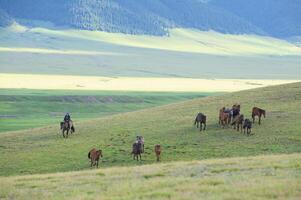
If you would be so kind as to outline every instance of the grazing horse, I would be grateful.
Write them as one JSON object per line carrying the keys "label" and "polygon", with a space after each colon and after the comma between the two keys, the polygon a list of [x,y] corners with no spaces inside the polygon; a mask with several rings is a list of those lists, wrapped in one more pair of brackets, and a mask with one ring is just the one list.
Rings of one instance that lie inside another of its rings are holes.
{"label": "grazing horse", "polygon": [[135,161],[135,157],[136,158],[138,162],[139,158],[140,156],[140,161],[141,161],[142,145],[142,143],[140,142],[135,142],[132,147],[132,153],[130,154],[133,154],[133,158]]}
{"label": "grazing horse", "polygon": [[162,151],[161,146],[162,145],[159,144],[155,145],[155,150],[154,150],[156,155],[157,161],[157,162],[160,161],[160,156]]}
{"label": "grazing horse", "polygon": [[237,131],[239,131],[239,127],[242,133],[242,128],[244,120],[244,115],[242,114],[240,114],[236,116],[233,120],[231,124],[234,128],[235,129],[236,127]]}
{"label": "grazing horse", "polygon": [[195,119],[195,121],[194,125],[197,125],[197,129],[198,128],[200,124],[200,131],[202,131],[202,124],[204,124],[204,126],[203,130],[206,130],[206,115],[205,115],[202,113],[198,113]]}
{"label": "grazing horse", "polygon": [[229,124],[230,114],[231,113],[221,112],[220,115],[220,124],[221,124],[224,129],[225,127],[225,126]]}
{"label": "grazing horse", "polygon": [[251,120],[247,119],[245,119],[244,122],[243,127],[244,131],[244,135],[247,128],[247,134],[249,135],[251,132],[252,127],[252,123]]}
{"label": "grazing horse", "polygon": [[[68,138],[69,129],[70,131],[71,129],[70,133],[73,134],[71,133],[75,132],[75,129],[72,121],[64,121],[66,122],[61,122],[60,124],[60,128],[62,131],[63,137],[66,138],[64,137]],[[66,137],[65,135],[65,131],[67,131],[66,133]]]}
{"label": "grazing horse", "polygon": [[264,118],[265,118],[266,111],[262,109],[257,107],[253,107],[252,111],[252,115],[253,123],[255,122],[255,116],[258,116],[259,117],[259,121],[258,122],[260,126],[261,123],[261,118],[263,114]]}
{"label": "grazing horse", "polygon": [[96,165],[97,169],[98,168],[99,158],[102,157],[103,157],[102,152],[102,150],[96,150],[94,147],[93,149],[89,151],[88,155],[88,159],[89,158],[91,163],[91,167]]}

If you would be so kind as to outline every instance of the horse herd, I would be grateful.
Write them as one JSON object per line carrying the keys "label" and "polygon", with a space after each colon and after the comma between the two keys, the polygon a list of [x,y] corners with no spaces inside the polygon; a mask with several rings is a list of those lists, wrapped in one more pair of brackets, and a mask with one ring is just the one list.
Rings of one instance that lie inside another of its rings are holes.
{"label": "horse herd", "polygon": [[[244,118],[244,115],[240,113],[241,106],[239,104],[235,104],[231,107],[233,108],[228,108],[224,107],[219,110],[219,114],[218,123],[222,128],[228,127],[230,125],[235,129],[238,131],[242,131],[243,129],[245,134],[247,131],[247,135],[250,135],[252,127],[252,123],[250,119],[246,118]],[[206,130],[206,123],[207,119],[206,115],[202,113],[198,113],[195,119],[195,123],[194,123],[197,127],[198,129],[200,126],[200,131],[205,130]],[[259,126],[261,123],[261,116],[265,117],[267,112],[263,109],[257,107],[253,107],[251,117],[252,115],[253,124],[255,121],[255,117],[258,116],[259,120],[258,119]]]}
{"label": "horse herd", "polygon": [[[238,131],[244,130],[244,133],[247,132],[247,135],[250,135],[252,127],[252,123],[250,119],[244,117],[244,115],[240,113],[240,109],[241,109],[240,105],[236,104],[231,107],[233,108],[228,108],[224,107],[219,110],[219,114],[218,123],[222,128],[228,127],[230,125]],[[133,155],[133,159],[138,161],[140,159],[141,161],[141,156],[144,152],[144,140],[143,136],[137,136],[135,141],[132,146],[132,150],[131,155]],[[90,166],[96,166],[98,169],[99,158],[103,157],[102,150],[98,150],[94,148],[88,152],[88,157],[90,160]],[[68,136],[69,130],[71,134],[75,132],[74,123],[71,121],[67,122],[61,122],[60,125],[62,132],[64,138]],[[206,115],[202,113],[198,113],[195,119],[194,123],[201,131],[206,129],[206,123],[207,119]],[[261,124],[261,117],[264,116],[265,118],[266,111],[262,109],[257,107],[253,107],[251,116],[254,124],[256,115],[259,118],[258,123]],[[162,148],[160,144],[154,146],[154,151],[156,156],[156,160],[160,162],[161,151],[162,153]],[[65,134],[66,131],[66,136]]]}

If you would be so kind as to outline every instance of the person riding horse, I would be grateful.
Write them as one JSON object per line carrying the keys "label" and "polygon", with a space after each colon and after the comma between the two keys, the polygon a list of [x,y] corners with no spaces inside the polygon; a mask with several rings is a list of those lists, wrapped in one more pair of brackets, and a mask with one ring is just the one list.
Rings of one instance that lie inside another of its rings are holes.
{"label": "person riding horse", "polygon": [[70,128],[70,124],[71,118],[69,114],[70,113],[66,113],[66,115],[64,117],[64,122],[69,124],[68,125]]}

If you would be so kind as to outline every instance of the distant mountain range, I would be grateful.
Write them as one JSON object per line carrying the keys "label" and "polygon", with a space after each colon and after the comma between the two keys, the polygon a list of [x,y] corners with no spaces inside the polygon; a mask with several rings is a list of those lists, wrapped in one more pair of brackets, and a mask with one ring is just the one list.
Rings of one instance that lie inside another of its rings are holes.
{"label": "distant mountain range", "polygon": [[253,0],[249,1],[241,0],[12,0],[0,0],[0,26],[6,26],[15,21],[31,26],[35,25],[37,21],[45,21],[50,22],[56,26],[70,27],[79,29],[92,30],[99,30],[109,32],[118,32],[132,34],[164,35],[168,34],[168,29],[176,27],[187,28],[193,28],[201,30],[214,30],[222,33],[239,34],[254,34],[265,35],[282,38],[301,35],[301,0]]}

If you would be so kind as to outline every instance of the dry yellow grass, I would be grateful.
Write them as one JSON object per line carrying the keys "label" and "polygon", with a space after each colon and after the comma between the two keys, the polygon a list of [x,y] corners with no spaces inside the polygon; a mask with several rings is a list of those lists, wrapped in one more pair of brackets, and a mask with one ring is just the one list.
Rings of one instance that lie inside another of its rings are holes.
{"label": "dry yellow grass", "polygon": [[172,200],[185,199],[195,200],[204,199],[297,199],[301,196],[301,164],[301,153],[297,154],[288,154],[238,158],[216,159],[200,161],[180,162],[175,162],[160,164],[156,164],[133,167],[117,167],[77,172],[9,177],[0,177],[0,198],[7,199],[100,199],[174,199]]}
{"label": "dry yellow grass", "polygon": [[237,79],[204,79],[182,78],[154,78],[132,77],[108,77],[86,76],[73,76],[51,75],[16,74],[6,74],[2,73],[0,76],[0,88],[14,88],[37,89],[59,89],[82,90],[94,90],[117,91],[164,91],[187,92],[228,92],[237,91],[274,85],[297,82],[296,80],[259,80]]}

